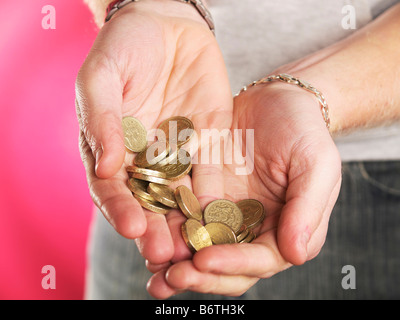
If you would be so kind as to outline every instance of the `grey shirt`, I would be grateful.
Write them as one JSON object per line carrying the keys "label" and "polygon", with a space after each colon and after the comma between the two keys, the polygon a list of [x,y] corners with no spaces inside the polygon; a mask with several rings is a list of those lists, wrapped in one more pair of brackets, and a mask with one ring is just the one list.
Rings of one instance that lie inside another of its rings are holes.
{"label": "grey shirt", "polygon": [[[383,12],[400,1],[392,0],[328,0],[324,1],[312,0],[283,0],[279,1],[261,0],[208,0],[207,2],[216,24],[216,36],[222,50],[227,67],[233,93],[237,93],[241,87],[270,73],[278,67],[298,59],[332,44],[348,36],[367,24]],[[358,131],[345,136],[339,137],[335,140],[343,161],[368,160],[400,160],[400,123],[390,126]],[[349,7],[354,8],[355,28],[348,24]]]}

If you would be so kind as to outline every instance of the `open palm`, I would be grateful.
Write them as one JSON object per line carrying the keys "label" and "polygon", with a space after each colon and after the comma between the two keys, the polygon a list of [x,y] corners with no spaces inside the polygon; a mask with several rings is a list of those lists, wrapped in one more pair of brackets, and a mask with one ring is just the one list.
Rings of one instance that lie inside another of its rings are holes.
{"label": "open palm", "polygon": [[[246,291],[261,278],[267,278],[295,264],[301,264],[317,255],[323,245],[327,230],[329,217],[339,192],[341,179],[341,164],[336,147],[325,126],[316,99],[298,89],[294,89],[286,84],[273,84],[252,88],[235,99],[235,106],[233,115],[232,130],[242,129],[243,137],[241,143],[250,159],[254,159],[254,168],[246,175],[238,175],[238,164],[223,164],[223,194],[218,196],[235,201],[247,198],[256,198],[264,204],[266,211],[266,217],[262,225],[256,229],[258,237],[250,244],[221,245],[209,247],[199,251],[189,260],[190,253],[181,254],[180,261],[165,268],[158,270],[153,266],[155,274],[148,283],[148,291],[157,298],[165,298],[182,290],[187,290],[228,295],[239,295]],[[245,129],[254,129],[254,145],[249,142],[246,146]],[[185,250],[181,240],[177,236],[176,243],[176,254]],[[170,228],[178,232],[178,224],[183,222],[176,219],[170,223]],[[196,170],[201,164],[194,168],[193,180],[196,179]]]}
{"label": "open palm", "polygon": [[[124,145],[121,124],[122,117],[129,115],[138,118],[147,129],[156,128],[161,121],[169,117],[178,115],[191,118],[196,128],[227,128],[231,127],[233,104],[228,80],[222,57],[215,39],[205,23],[193,7],[182,3],[172,1],[163,3],[139,2],[128,6],[119,12],[101,30],[88,56],[79,73],[76,84],[77,102],[77,113],[80,125],[80,149],[92,198],[107,219],[119,233],[128,238],[143,237],[137,242],[142,253],[150,262],[158,263],[170,260],[174,253],[173,243],[165,217],[142,209],[126,186],[128,177],[124,167],[132,164],[133,154],[126,153]],[[163,250],[154,250],[154,243],[163,242]]]}

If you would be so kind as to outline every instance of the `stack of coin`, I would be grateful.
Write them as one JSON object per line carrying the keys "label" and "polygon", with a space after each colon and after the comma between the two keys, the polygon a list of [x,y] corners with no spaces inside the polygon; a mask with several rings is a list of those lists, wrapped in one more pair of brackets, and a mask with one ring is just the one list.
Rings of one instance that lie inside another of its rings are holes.
{"label": "stack of coin", "polygon": [[[160,139],[152,144],[148,145],[147,137],[147,133],[140,121],[133,117],[123,117],[122,123],[126,148],[131,151],[137,152],[133,165],[127,167],[127,171],[129,176],[128,186],[141,206],[153,212],[163,214],[167,214],[171,209],[178,208],[174,190],[168,186],[171,182],[179,180],[190,173],[192,166],[190,153],[180,147],[187,143],[193,135],[194,127],[192,123],[189,119],[182,117],[176,117],[170,118],[162,122],[158,129],[162,130],[163,134]],[[172,139],[172,144],[169,135],[171,129],[179,138],[178,142]]]}
{"label": "stack of coin", "polygon": [[[254,240],[256,236],[253,229],[262,223],[265,216],[265,212],[264,207],[261,202],[253,199],[248,199],[242,200],[236,203],[225,199],[222,199],[213,201],[206,206],[201,219],[189,218],[182,226],[182,234],[185,241],[189,248],[193,251],[197,251],[205,247],[219,244],[248,243]],[[204,225],[200,222],[204,220]]]}
{"label": "stack of coin", "polygon": [[[251,242],[256,236],[253,229],[261,223],[265,216],[265,211],[261,202],[253,199],[245,199],[236,203],[223,199],[213,201],[202,211],[199,201],[190,189],[182,185],[172,190],[169,184],[180,179],[189,174],[192,166],[190,153],[181,148],[191,139],[194,127],[189,119],[182,117],[172,117],[162,122],[158,127],[164,134],[158,141],[148,146],[147,139],[147,134],[142,124],[136,119],[132,117],[124,117],[123,125],[126,148],[137,153],[133,165],[126,168],[129,176],[128,186],[141,206],[153,212],[166,214],[172,209],[180,209],[187,218],[186,222],[182,224],[181,230],[183,238],[190,249],[194,252],[211,245]],[[171,139],[170,135],[176,136],[178,140]]]}

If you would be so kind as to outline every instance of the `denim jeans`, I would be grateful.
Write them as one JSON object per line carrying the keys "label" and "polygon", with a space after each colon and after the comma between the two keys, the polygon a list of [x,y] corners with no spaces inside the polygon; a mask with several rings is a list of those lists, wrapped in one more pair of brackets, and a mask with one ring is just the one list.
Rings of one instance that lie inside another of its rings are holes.
{"label": "denim jeans", "polygon": [[[390,161],[388,162],[351,162],[343,164],[343,180],[340,195],[331,217],[326,241],[319,255],[301,266],[292,267],[275,275],[268,279],[263,279],[238,299],[400,299],[400,162]],[[133,240],[124,239],[108,224],[99,211],[93,226],[89,252],[89,260],[90,268],[87,275],[86,299],[151,299],[146,290],[146,283],[151,274],[145,267],[144,260],[140,255]],[[226,297],[187,292],[172,299],[233,299]],[[353,283],[350,289],[342,283]],[[350,272],[346,267],[351,266]]]}

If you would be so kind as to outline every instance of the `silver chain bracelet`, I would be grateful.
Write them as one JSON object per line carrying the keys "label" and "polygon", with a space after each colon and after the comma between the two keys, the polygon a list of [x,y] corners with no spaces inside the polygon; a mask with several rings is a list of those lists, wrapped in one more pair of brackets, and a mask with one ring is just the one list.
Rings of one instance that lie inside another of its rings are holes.
{"label": "silver chain bracelet", "polygon": [[255,85],[269,83],[273,81],[279,81],[284,82],[290,84],[296,85],[314,94],[319,102],[321,106],[321,110],[324,121],[328,130],[330,129],[330,124],[329,109],[325,98],[322,93],[310,84],[305,81],[299,79],[292,76],[288,74],[281,74],[277,75],[272,75],[253,82],[249,85],[242,88],[236,96],[243,92],[247,91],[248,87],[257,86]]}
{"label": "silver chain bracelet", "polygon": [[[174,0],[177,1],[194,5],[194,6],[206,22],[208,25],[211,31],[215,34],[215,27],[213,19],[210,12],[209,11],[206,7],[201,0]],[[140,0],[119,0],[121,1],[116,1],[112,2],[107,10],[107,14],[105,20],[105,22],[109,21],[112,17],[117,11],[130,3],[134,2],[138,2]]]}

